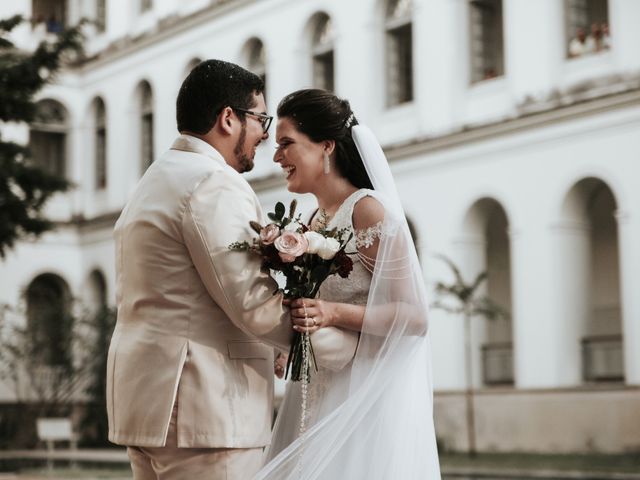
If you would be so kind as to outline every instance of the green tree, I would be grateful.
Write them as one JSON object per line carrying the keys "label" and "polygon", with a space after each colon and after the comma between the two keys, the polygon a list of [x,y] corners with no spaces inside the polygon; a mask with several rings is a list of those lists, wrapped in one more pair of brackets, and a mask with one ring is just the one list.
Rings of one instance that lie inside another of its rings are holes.
{"label": "green tree", "polygon": [[[82,52],[82,22],[75,27],[63,30],[54,41],[44,41],[32,52],[26,52],[17,48],[8,38],[12,30],[26,20],[19,15],[0,21],[0,124],[11,122],[32,122],[36,109],[34,95],[54,79],[56,73],[75,55],[77,59]],[[66,191],[71,186],[67,180],[51,174],[34,164],[27,147],[3,139],[0,132],[0,258],[4,258],[8,250],[21,238],[37,236],[54,227],[52,222],[43,217],[42,208],[50,197],[58,192]]]}
{"label": "green tree", "polygon": [[77,405],[82,405],[84,412],[81,424],[83,440],[94,445],[103,443],[107,436],[106,401],[106,365],[109,342],[115,323],[115,310],[103,306],[97,311],[85,308],[77,314],[55,311],[59,319],[57,324],[67,323],[68,340],[65,344],[66,356],[62,359],[43,354],[52,350],[54,339],[47,336],[35,335],[29,324],[27,311],[0,304],[0,381],[15,394],[19,415],[12,411],[7,418],[0,417],[0,447],[8,447],[4,442],[17,446],[32,446],[35,439],[35,420],[44,416],[70,416]]}
{"label": "green tree", "polygon": [[435,257],[446,263],[455,277],[451,283],[437,282],[435,290],[437,298],[432,307],[463,316],[464,324],[465,366],[465,390],[466,416],[468,443],[468,451],[470,456],[475,456],[477,452],[476,443],[474,401],[473,403],[473,386],[472,382],[473,362],[471,343],[471,322],[473,318],[484,318],[490,320],[508,317],[508,313],[501,307],[493,302],[488,296],[480,294],[480,288],[488,277],[487,271],[479,273],[471,283],[466,282],[459,269],[452,260],[443,255],[436,255]]}
{"label": "green tree", "polygon": [[91,323],[94,341],[91,349],[92,355],[90,381],[86,391],[88,399],[84,416],[81,423],[83,437],[82,442],[87,445],[103,447],[108,445],[108,427],[106,394],[106,379],[108,350],[116,321],[116,309],[104,306],[99,309],[93,316]]}

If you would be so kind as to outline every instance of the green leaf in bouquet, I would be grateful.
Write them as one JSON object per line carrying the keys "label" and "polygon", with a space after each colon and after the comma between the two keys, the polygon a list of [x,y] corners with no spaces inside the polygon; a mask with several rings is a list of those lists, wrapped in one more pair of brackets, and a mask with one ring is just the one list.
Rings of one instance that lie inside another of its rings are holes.
{"label": "green leaf in bouquet", "polygon": [[275,214],[270,212],[270,213],[267,214],[268,218],[274,222],[278,222],[279,220]]}
{"label": "green leaf in bouquet", "polygon": [[283,203],[281,202],[277,202],[275,206],[275,214],[278,220],[280,220],[284,217],[285,213],[285,207]]}
{"label": "green leaf in bouquet", "polygon": [[283,228],[287,226],[290,222],[291,224],[291,219],[287,217],[285,217],[282,221],[281,227]]}
{"label": "green leaf in bouquet", "polygon": [[289,213],[289,220],[293,220],[296,211],[297,205],[297,200],[295,199],[293,199],[290,204]]}

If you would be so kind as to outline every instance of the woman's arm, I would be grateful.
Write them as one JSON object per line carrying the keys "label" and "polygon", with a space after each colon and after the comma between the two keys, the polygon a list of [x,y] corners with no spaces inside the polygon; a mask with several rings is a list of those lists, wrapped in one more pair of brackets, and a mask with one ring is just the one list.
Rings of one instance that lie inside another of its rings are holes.
{"label": "woman's arm", "polygon": [[[369,303],[368,317],[376,320],[367,322],[366,329],[367,333],[384,336],[392,329],[400,328],[407,335],[424,335],[427,327],[426,318],[426,305],[415,305],[413,301],[415,297],[412,293],[417,288],[424,287],[416,284],[423,281],[417,278],[414,271],[415,265],[410,255],[411,243],[408,233],[400,231],[392,234],[387,240],[386,251],[390,252],[379,266],[378,274],[385,282],[391,282],[386,293],[386,302],[374,304]],[[321,328],[330,326],[362,332],[366,306],[332,302],[314,299],[298,299],[292,303],[291,315],[295,331],[312,333]],[[366,196],[355,204],[353,216],[353,223],[356,234],[357,254],[363,266],[372,273],[381,259],[377,258],[385,209],[377,199]]]}

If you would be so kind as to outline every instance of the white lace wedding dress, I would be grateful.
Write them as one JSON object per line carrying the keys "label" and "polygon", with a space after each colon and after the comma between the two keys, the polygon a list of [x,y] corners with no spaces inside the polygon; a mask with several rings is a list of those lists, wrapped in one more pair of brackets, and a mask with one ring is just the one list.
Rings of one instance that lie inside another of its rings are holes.
{"label": "white lace wedding dress", "polygon": [[[366,196],[375,196],[375,192],[362,188],[349,196],[338,209],[327,225],[329,229],[336,227],[340,229],[346,228],[355,233],[345,248],[353,262],[353,270],[346,279],[334,275],[326,279],[319,291],[318,298],[329,301],[359,305],[366,305],[372,276],[359,259],[356,248],[364,245],[369,246],[380,234],[380,224],[363,231],[354,231],[352,220],[353,210],[356,203]],[[336,372],[320,367],[317,372],[313,371],[307,397],[306,427],[309,428],[332,411],[328,410],[343,402],[349,390],[348,384],[351,376],[351,361],[346,367]],[[295,440],[299,435],[302,399],[301,382],[289,382],[277,417],[271,444],[267,452],[266,461],[270,460]],[[313,334],[311,340],[313,345]]]}
{"label": "white lace wedding dress", "polygon": [[[330,345],[343,350],[348,342],[337,344],[348,337],[353,348],[358,338],[356,356],[338,372],[324,369],[312,374],[309,390],[305,432],[300,432],[302,384],[289,382],[278,416],[271,445],[266,454],[267,463],[256,476],[255,480],[441,480],[433,418],[433,395],[428,324],[428,302],[422,269],[413,244],[402,206],[388,162],[374,134],[366,126],[356,125],[350,130],[375,190],[358,190],[345,200],[329,223],[329,227],[352,228],[353,209],[357,201],[368,195],[377,198],[385,209],[383,222],[355,235],[348,247],[355,266],[347,279],[334,276],[326,280],[319,293],[320,298],[330,301],[366,305],[361,334],[354,332],[332,332],[331,327],[320,329],[310,338],[319,345],[331,336]],[[364,265],[373,266],[370,259],[357,255],[357,242],[366,246],[378,241],[373,274]]]}

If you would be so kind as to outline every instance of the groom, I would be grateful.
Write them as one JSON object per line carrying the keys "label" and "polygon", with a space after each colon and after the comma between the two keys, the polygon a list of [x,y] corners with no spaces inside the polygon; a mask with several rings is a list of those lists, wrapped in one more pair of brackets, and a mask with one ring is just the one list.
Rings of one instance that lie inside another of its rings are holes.
{"label": "groom", "polygon": [[240,174],[252,169],[257,146],[267,138],[271,117],[267,115],[261,78],[231,63],[211,59],[199,64],[184,81],[177,98],[177,124],[180,134],[170,149],[146,171],[115,225],[118,319],[109,350],[107,378],[109,440],[127,446],[135,479],[249,479],[260,467],[263,447],[269,443],[273,406],[273,348],[261,342],[287,350],[292,329],[288,313],[282,308],[282,295],[272,295],[277,286],[268,275],[260,271],[260,261],[244,253],[228,251],[227,245],[250,238],[249,220],[262,222],[262,213],[254,192]]}

